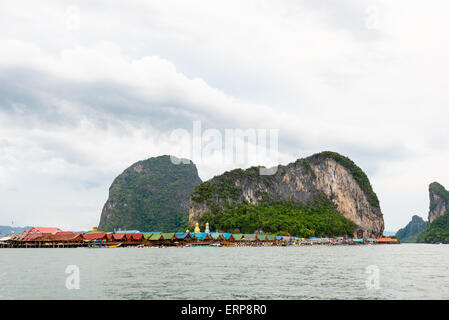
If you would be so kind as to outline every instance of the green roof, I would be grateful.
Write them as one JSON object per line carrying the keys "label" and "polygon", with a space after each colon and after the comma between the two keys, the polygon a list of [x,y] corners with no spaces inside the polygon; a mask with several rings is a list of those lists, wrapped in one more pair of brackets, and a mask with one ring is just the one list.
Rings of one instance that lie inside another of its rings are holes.
{"label": "green roof", "polygon": [[257,237],[259,240],[265,240],[266,239],[266,235],[264,234],[258,234]]}
{"label": "green roof", "polygon": [[255,240],[256,235],[254,234],[244,234],[244,238],[250,239],[251,240]]}
{"label": "green roof", "polygon": [[244,236],[243,234],[233,234],[234,239],[237,241],[241,240]]}
{"label": "green roof", "polygon": [[160,233],[153,233],[155,234],[151,234],[150,238],[147,239],[151,241],[156,241],[162,239],[162,234]]}
{"label": "green roof", "polygon": [[175,234],[176,233],[162,233],[162,238],[163,236],[164,240],[170,240],[174,238]]}
{"label": "green roof", "polygon": [[269,241],[274,241],[276,238],[276,236],[274,235],[267,235],[268,242]]}
{"label": "green roof", "polygon": [[143,236],[145,240],[150,240],[150,239],[154,233],[144,233]]}

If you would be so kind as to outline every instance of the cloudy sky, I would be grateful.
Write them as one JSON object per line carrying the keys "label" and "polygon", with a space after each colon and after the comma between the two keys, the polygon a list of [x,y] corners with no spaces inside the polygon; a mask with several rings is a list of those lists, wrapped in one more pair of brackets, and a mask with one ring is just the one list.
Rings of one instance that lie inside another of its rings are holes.
{"label": "cloudy sky", "polygon": [[[358,0],[232,1],[136,1],[29,1],[1,0],[0,9],[0,225],[45,225],[77,230],[96,226],[112,180],[132,163],[153,156],[172,153],[173,143],[169,136],[174,129],[192,130],[193,121],[200,121],[204,129],[249,128],[279,130],[279,162],[283,164],[322,150],[333,150],[348,156],[366,171],[380,200],[387,230],[395,231],[406,224],[414,213],[427,219],[428,207],[428,184],[435,180],[449,187],[449,141],[448,128],[449,86],[448,2],[432,0],[362,1]],[[212,158],[203,160],[198,166],[201,178],[205,180],[233,166],[214,162]]]}

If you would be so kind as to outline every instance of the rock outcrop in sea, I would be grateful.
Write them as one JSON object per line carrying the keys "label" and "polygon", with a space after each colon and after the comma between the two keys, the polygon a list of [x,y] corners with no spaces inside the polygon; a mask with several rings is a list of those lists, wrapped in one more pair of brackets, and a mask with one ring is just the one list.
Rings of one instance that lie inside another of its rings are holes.
{"label": "rock outcrop in sea", "polygon": [[196,166],[192,163],[186,164],[182,163],[178,164],[173,163],[170,156],[164,155],[135,163],[116,178],[109,189],[109,196],[102,210],[99,227],[101,231],[129,230],[172,232],[186,226],[188,221],[189,197],[194,188],[201,183]]}
{"label": "rock outcrop in sea", "polygon": [[354,235],[359,237],[381,237],[384,230],[384,221],[377,196],[374,192],[367,176],[355,163],[348,158],[333,152],[322,152],[278,168],[277,172],[273,175],[259,175],[259,169],[255,167],[246,170],[238,169],[225,173],[199,185],[192,194],[190,199],[189,224],[194,225],[204,213],[216,210],[224,210],[228,205],[244,203],[257,204],[269,200],[289,200],[295,202],[306,203],[318,197],[324,197],[331,200],[342,215],[359,226]]}
{"label": "rock outcrop in sea", "polygon": [[428,220],[431,223],[437,218],[444,215],[449,212],[449,192],[442,185],[437,182],[434,182],[429,185],[429,193],[430,203]]}

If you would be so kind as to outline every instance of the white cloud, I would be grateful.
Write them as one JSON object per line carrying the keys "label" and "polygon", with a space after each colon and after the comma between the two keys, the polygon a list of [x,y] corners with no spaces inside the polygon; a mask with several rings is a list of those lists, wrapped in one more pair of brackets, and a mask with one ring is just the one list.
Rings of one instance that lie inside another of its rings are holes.
{"label": "white cloud", "polygon": [[[363,4],[349,0],[341,1],[338,6],[331,1],[244,1],[155,1],[136,1],[113,5],[105,1],[93,1],[76,4],[79,20],[76,28],[66,28],[74,3],[67,1],[18,2],[2,1],[0,9],[0,185],[3,208],[0,223],[9,223],[12,213],[18,223],[56,224],[69,227],[89,227],[97,221],[112,178],[136,160],[169,152],[171,146],[167,137],[173,128],[191,129],[192,120],[202,120],[206,128],[280,128],[281,163],[328,148],[346,154],[367,171],[380,198],[387,229],[395,230],[408,222],[412,214],[427,215],[427,185],[434,180],[449,184],[449,177],[445,172],[449,136],[446,127],[448,96],[446,91],[449,46],[445,38],[449,23],[444,15],[446,2],[390,1],[370,0]],[[207,178],[224,170],[211,163],[198,168],[202,177]]]}

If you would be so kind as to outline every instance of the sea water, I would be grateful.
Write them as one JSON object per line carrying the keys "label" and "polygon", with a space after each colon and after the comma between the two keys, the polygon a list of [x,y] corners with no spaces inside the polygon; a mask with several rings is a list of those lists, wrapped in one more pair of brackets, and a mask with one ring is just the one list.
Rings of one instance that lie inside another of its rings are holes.
{"label": "sea water", "polygon": [[0,299],[449,299],[449,278],[447,268],[449,264],[449,245],[401,244],[397,245],[334,246],[266,247],[119,248],[11,249],[0,249]]}

